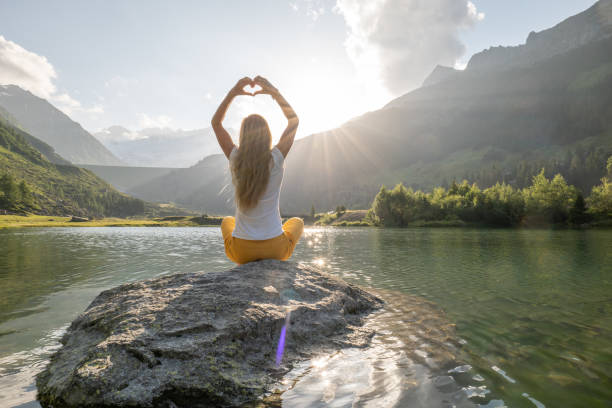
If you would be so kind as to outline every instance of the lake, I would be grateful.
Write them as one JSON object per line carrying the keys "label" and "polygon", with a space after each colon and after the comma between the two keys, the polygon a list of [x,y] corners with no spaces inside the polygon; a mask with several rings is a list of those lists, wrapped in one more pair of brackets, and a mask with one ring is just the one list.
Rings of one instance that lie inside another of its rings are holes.
{"label": "lake", "polygon": [[[380,332],[371,351],[348,351],[297,366],[284,383],[287,391],[279,397],[285,406],[419,406],[554,407],[612,407],[612,231],[441,229],[308,228],[294,255],[294,261],[313,264],[347,280],[376,290],[389,302],[390,315],[379,321]],[[219,228],[44,228],[0,230],[0,407],[37,407],[33,377],[46,363],[68,325],[100,291],[127,282],[180,272],[218,271],[233,266],[225,259]],[[460,348],[456,352],[456,368],[414,363],[413,356],[436,354],[428,333],[440,326],[448,327]],[[417,323],[408,315],[428,316]]]}

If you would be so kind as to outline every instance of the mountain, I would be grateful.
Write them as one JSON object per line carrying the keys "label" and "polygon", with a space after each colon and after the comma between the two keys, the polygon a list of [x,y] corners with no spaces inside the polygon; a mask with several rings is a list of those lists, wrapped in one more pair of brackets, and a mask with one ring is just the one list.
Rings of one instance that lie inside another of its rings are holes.
{"label": "mountain", "polygon": [[122,163],[96,139],[79,125],[44,99],[38,97],[14,85],[0,85],[0,106],[12,116],[24,131],[53,147],[59,155],[73,163],[82,164],[121,165]]}
{"label": "mountain", "polygon": [[[177,130],[166,128],[154,128],[132,131],[120,126],[113,126],[94,134],[106,147],[124,162],[131,166],[152,167],[164,167],[185,168],[193,165],[203,158],[219,151],[215,135],[211,128],[191,130]],[[230,133],[235,134],[231,129]]]}
{"label": "mountain", "polygon": [[176,168],[160,167],[146,167],[124,166],[111,166],[89,165],[86,164],[78,166],[91,171],[99,177],[110,183],[121,192],[127,192],[136,187],[177,170]]}
{"label": "mountain", "polygon": [[[71,163],[58,155],[52,147],[44,142],[32,136],[25,132],[21,132],[22,137],[33,147],[45,156],[46,159],[55,164],[67,165],[71,165]],[[17,128],[21,128],[17,121],[13,116],[0,106],[0,123]]]}
{"label": "mountain", "polygon": [[[36,139],[4,120],[0,120],[0,209],[17,212],[33,212],[41,214],[95,216],[126,216],[144,213],[144,202],[116,191],[112,186],[89,171],[69,164],[59,164],[53,163],[27,141]],[[44,142],[33,143],[45,146]]]}
{"label": "mountain", "polygon": [[460,75],[462,71],[449,67],[442,66],[438,64],[430,74],[424,81],[422,85],[423,87],[432,85],[454,78],[458,75]]}
{"label": "mountain", "polygon": [[[309,136],[297,141],[288,156],[281,200],[281,210],[285,213],[307,213],[313,204],[317,210],[329,210],[341,204],[351,208],[368,208],[381,184],[392,186],[400,182],[412,187],[427,190],[455,179],[468,179],[484,188],[500,180],[522,188],[544,167],[548,176],[553,172],[561,172],[568,181],[586,191],[604,175],[606,158],[612,154],[612,40],[608,28],[612,23],[611,0],[602,0],[585,12],[570,18],[551,29],[530,36],[520,63],[497,64],[480,62],[490,58],[488,51],[476,55],[464,72],[455,72],[392,101],[382,108],[353,119],[336,129]],[[130,190],[136,196],[155,201],[172,201],[200,211],[231,213],[231,187],[226,160],[221,154],[207,158],[189,169],[178,170]],[[497,61],[512,61],[517,52],[516,46],[498,52]],[[542,57],[530,58],[538,50]]]}
{"label": "mountain", "polygon": [[553,27],[538,33],[530,32],[525,44],[513,47],[493,47],[475,55],[470,59],[467,68],[472,71],[479,70],[506,69],[510,67],[532,64],[599,40],[612,36],[612,0],[601,0],[585,11],[567,19]]}
{"label": "mountain", "polygon": [[204,213],[228,213],[231,207],[232,191],[227,160],[224,155],[218,154],[206,157],[190,168],[182,169],[177,169],[165,175],[156,178],[128,190],[129,193],[143,199],[149,198],[153,201],[164,202],[178,202],[187,203],[188,208]]}

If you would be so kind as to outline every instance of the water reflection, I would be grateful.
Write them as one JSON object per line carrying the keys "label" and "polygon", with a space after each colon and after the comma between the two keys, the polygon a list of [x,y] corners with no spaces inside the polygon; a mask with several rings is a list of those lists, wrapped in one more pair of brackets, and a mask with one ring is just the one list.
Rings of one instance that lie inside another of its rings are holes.
{"label": "water reflection", "polygon": [[291,385],[283,389],[281,398],[285,406],[326,407],[430,407],[441,406],[472,407],[476,406],[465,391],[473,381],[465,381],[456,369],[448,371],[452,375],[440,375],[447,372],[443,367],[454,367],[456,363],[456,354],[460,345],[454,333],[454,326],[446,320],[444,314],[432,303],[418,297],[386,291],[377,294],[387,300],[387,307],[368,320],[367,325],[376,329],[377,334],[372,340],[372,346],[366,349],[350,349],[342,350],[331,356],[324,356],[300,364],[288,376]]}
{"label": "water reflection", "polygon": [[[350,281],[382,291],[396,305],[377,318],[380,329],[372,350],[347,350],[318,362],[305,363],[275,403],[289,406],[298,401],[311,405],[347,406],[349,400],[359,406],[413,406],[475,404],[490,407],[532,407],[541,404],[548,407],[609,406],[612,400],[612,378],[609,367],[612,356],[612,231],[554,231],[435,229],[402,230],[309,228],[293,256],[299,262],[313,264]],[[101,291],[125,282],[179,272],[222,270],[232,266],[225,258],[218,228],[57,228],[53,229],[0,230],[0,406],[17,406],[33,399],[32,377],[45,362],[63,328]],[[420,321],[411,313],[417,311],[433,320]]]}
{"label": "water reflection", "polygon": [[[391,289],[424,297],[443,307],[449,317],[457,326],[457,332],[467,343],[463,360],[468,361],[480,372],[473,377],[486,381],[491,391],[481,404],[506,404],[510,406],[534,406],[535,402],[549,406],[606,406],[612,403],[612,376],[608,367],[612,357],[612,319],[610,314],[612,303],[612,233],[608,231],[528,231],[451,229],[447,230],[367,230],[319,231],[329,236],[326,242],[333,242],[333,251],[323,247],[315,248],[318,259],[331,260],[329,270],[364,285]],[[472,395],[483,394],[477,389],[469,389]],[[351,272],[346,273],[346,265],[352,265]]]}

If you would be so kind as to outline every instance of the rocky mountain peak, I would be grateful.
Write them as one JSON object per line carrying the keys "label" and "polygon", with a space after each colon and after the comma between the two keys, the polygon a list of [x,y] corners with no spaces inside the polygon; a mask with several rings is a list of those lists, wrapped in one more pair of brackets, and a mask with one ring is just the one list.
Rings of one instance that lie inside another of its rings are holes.
{"label": "rocky mountain peak", "polygon": [[501,46],[490,48],[474,55],[468,63],[467,70],[474,71],[509,68],[514,66],[529,65],[556,55],[565,53],[586,44],[607,38],[612,36],[612,0],[600,0],[587,10],[574,16],[570,17],[553,27],[539,32],[532,31],[528,36],[525,44],[507,47]]}
{"label": "rocky mountain peak", "polygon": [[423,82],[422,86],[428,86],[436,84],[447,80],[451,78],[455,77],[455,75],[460,74],[461,71],[454,69],[455,68],[439,65],[437,65],[427,78]]}

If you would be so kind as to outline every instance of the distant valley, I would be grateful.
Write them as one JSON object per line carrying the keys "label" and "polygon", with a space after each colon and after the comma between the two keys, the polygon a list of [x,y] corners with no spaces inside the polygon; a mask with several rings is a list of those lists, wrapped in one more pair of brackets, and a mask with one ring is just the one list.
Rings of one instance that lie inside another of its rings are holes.
{"label": "distant valley", "polygon": [[[129,166],[144,167],[154,167],[185,168],[193,165],[206,156],[220,152],[214,133],[211,128],[188,130],[161,128],[152,128],[135,131],[119,126],[113,126],[94,134],[111,152]],[[230,130],[231,134],[236,135],[235,130]]]}

